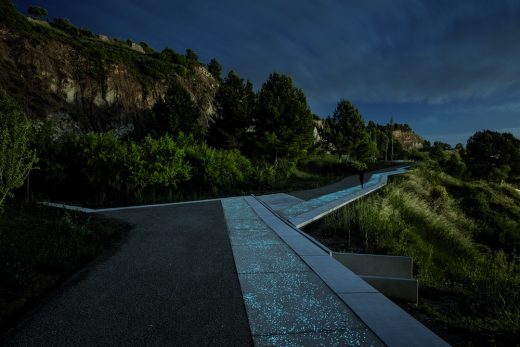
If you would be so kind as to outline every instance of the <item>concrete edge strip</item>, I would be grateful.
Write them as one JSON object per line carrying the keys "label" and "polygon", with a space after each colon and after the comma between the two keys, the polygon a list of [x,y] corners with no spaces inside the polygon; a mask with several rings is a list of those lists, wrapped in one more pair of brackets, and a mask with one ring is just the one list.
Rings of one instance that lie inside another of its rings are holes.
{"label": "concrete edge strip", "polygon": [[[332,251],[314,238],[298,229],[298,227],[294,225],[291,221],[284,218],[277,212],[273,209],[266,203],[253,194],[251,196],[254,198],[267,209],[275,216],[288,226],[295,231],[300,235],[304,237],[320,248],[328,254],[331,255]],[[274,231],[278,234],[276,230]]]}
{"label": "concrete edge strip", "polygon": [[[329,255],[317,256],[309,256],[303,255],[288,243],[288,245],[324,282],[364,323],[384,343],[389,346],[404,346],[408,345],[427,346],[447,346],[447,343],[426,327],[367,283],[363,279],[346,268]],[[263,217],[263,213],[258,213],[261,208],[266,209],[281,222],[292,227],[301,238],[304,233],[288,223],[277,214],[272,213],[261,201],[254,196],[249,198],[245,198],[247,202],[265,223],[285,241],[272,221]],[[353,287],[371,289],[367,291],[351,290],[353,291],[338,290],[334,282],[335,278],[341,277],[342,273],[346,277],[357,282]],[[315,264],[310,263],[310,260],[318,258],[330,258],[330,262],[336,273],[331,278],[330,274],[320,272]],[[363,304],[365,300],[367,305]]]}
{"label": "concrete edge strip", "polygon": [[76,206],[58,203],[46,202],[40,202],[39,204],[43,205],[43,206],[59,208],[85,213],[92,213],[97,211],[93,209]]}
{"label": "concrete edge strip", "polygon": [[46,202],[40,202],[40,204],[45,206],[61,208],[85,213],[91,213],[108,212],[122,210],[126,210],[146,208],[160,207],[167,206],[187,204],[191,204],[209,202],[222,200],[222,198],[215,198],[213,199],[209,199],[189,201],[182,202],[166,203],[160,204],[140,205],[121,207],[110,208],[94,209],[58,203]]}

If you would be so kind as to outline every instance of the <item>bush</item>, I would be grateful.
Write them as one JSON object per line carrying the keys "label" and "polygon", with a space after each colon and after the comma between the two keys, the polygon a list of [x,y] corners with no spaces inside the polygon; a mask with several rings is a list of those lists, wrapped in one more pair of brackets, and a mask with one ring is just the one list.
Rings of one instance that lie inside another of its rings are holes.
{"label": "bush", "polygon": [[78,34],[78,30],[68,19],[64,18],[55,18],[51,25],[55,27],[62,30],[70,34],[74,35]]}
{"label": "bush", "polygon": [[193,145],[186,148],[187,160],[193,168],[193,175],[190,184],[195,187],[201,187],[210,191],[216,193],[224,189],[239,188],[243,188],[247,182],[253,175],[253,168],[251,162],[236,150],[220,150],[209,147],[204,143],[199,145]]}
{"label": "bush", "polygon": [[421,152],[417,150],[412,150],[407,154],[407,158],[408,160],[419,161],[424,161],[428,160],[428,155],[425,153]]}
{"label": "bush", "polygon": [[26,178],[36,161],[35,153],[29,147],[29,143],[31,139],[31,125],[24,114],[3,89],[0,89],[0,124],[2,125],[0,129],[0,213],[2,210],[5,199],[12,196],[12,190],[19,187],[24,183]]}
{"label": "bush", "polygon": [[29,6],[28,10],[28,14],[31,16],[38,18],[42,18],[47,16],[48,15],[48,11],[44,8],[36,6]]}
{"label": "bush", "polygon": [[439,199],[443,200],[448,198],[448,192],[447,192],[445,187],[441,185],[437,185],[433,187],[430,194],[432,198],[432,199],[436,200]]}
{"label": "bush", "polygon": [[78,33],[82,36],[91,38],[96,36],[95,35],[92,31],[88,29],[82,28],[83,29],[78,29]]}
{"label": "bush", "polygon": [[[141,144],[143,169],[140,173],[144,175],[143,180],[148,185],[158,188],[168,188],[170,187],[177,188],[181,182],[188,181],[191,177],[191,173],[192,169],[187,160],[185,149],[175,142],[172,137],[166,136],[156,139],[147,136]],[[138,147],[133,142],[131,146]]]}

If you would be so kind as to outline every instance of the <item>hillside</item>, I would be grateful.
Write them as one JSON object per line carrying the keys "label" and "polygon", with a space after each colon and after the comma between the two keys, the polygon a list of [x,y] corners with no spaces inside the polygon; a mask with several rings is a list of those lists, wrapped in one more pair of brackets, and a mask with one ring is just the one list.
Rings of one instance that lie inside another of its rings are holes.
{"label": "hillside", "polygon": [[51,24],[26,17],[17,12],[9,1],[2,0],[0,7],[3,14],[0,20],[0,84],[24,107],[31,118],[37,120],[55,119],[62,126],[88,131],[102,131],[114,129],[121,133],[127,132],[144,120],[155,103],[167,90],[169,82],[175,79],[189,92],[202,114],[199,123],[207,126],[215,111],[213,100],[219,82],[197,61],[190,61],[187,57],[167,50],[159,54],[146,46],[146,51],[139,45],[94,34],[88,30],[75,28],[67,20],[55,21]]}

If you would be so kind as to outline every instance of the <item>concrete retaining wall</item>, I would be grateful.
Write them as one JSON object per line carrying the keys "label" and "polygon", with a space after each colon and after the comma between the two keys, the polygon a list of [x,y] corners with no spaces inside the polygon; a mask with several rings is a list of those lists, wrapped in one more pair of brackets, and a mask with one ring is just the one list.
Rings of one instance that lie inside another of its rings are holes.
{"label": "concrete retaining wall", "polygon": [[364,254],[332,252],[332,256],[355,273],[359,275],[380,276],[406,278],[411,279],[413,270],[413,262],[411,257]]}
{"label": "concrete retaining wall", "polygon": [[418,283],[416,279],[413,279],[413,262],[412,257],[348,253],[331,252],[331,256],[386,296],[397,299],[409,301],[414,303],[418,303]]}

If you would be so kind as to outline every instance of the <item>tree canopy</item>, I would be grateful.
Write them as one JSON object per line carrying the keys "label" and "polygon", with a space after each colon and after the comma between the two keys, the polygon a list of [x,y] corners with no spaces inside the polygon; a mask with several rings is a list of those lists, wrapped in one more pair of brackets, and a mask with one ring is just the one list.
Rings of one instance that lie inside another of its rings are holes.
{"label": "tree canopy", "polygon": [[208,134],[208,142],[213,146],[218,148],[233,149],[242,149],[249,143],[248,130],[251,135],[252,117],[252,113],[255,107],[256,96],[254,92],[251,82],[246,82],[234,72],[230,71],[217,92],[215,98],[217,105],[217,118],[210,128]]}
{"label": "tree canopy", "polygon": [[208,65],[208,70],[216,79],[220,81],[221,79],[221,72],[222,68],[220,63],[214,58],[213,58]]}
{"label": "tree canopy", "polygon": [[254,121],[257,151],[266,158],[288,157],[293,158],[304,154],[313,142],[313,134],[314,126],[312,114],[307,104],[306,98],[302,90],[295,87],[290,77],[282,74],[272,73],[262,87],[259,93],[257,106],[254,113]]}
{"label": "tree canopy", "polygon": [[473,176],[477,178],[486,178],[493,181],[499,181],[520,176],[520,140],[509,133],[501,133],[488,130],[476,132],[468,141],[466,148],[465,158],[468,168]]}
{"label": "tree canopy", "polygon": [[198,55],[193,50],[188,48],[186,51],[186,60],[188,64],[188,65],[192,65],[194,66],[199,64],[198,57]]}
{"label": "tree canopy", "polygon": [[48,15],[48,11],[44,8],[37,6],[29,6],[28,9],[28,14],[36,18],[42,18],[47,16]]}
{"label": "tree canopy", "polygon": [[332,116],[329,116],[325,121],[323,136],[324,139],[336,153],[348,155],[353,158],[363,160],[377,155],[377,146],[373,144],[366,129],[364,121],[361,115],[351,102],[346,100],[340,100]]}
{"label": "tree canopy", "polygon": [[202,135],[202,129],[198,122],[200,115],[200,111],[187,90],[175,79],[171,83],[165,96],[157,101],[153,109],[157,122],[157,126],[156,131],[160,134],[170,133],[171,134],[177,134],[181,132],[188,134],[192,134],[197,138]]}

